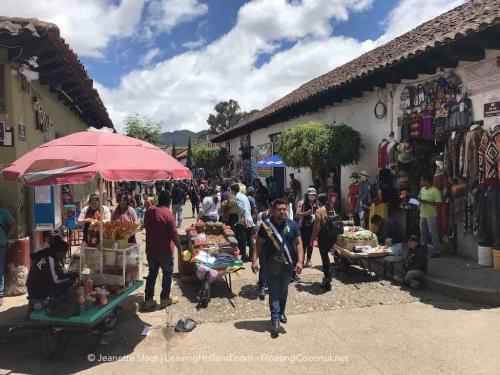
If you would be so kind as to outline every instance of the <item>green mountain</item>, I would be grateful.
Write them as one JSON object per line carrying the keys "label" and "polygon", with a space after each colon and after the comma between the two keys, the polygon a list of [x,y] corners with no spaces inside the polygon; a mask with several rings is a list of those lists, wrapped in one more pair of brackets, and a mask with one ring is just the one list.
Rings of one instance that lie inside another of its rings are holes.
{"label": "green mountain", "polygon": [[200,138],[205,138],[209,130],[204,130],[196,133],[188,130],[178,130],[171,132],[166,132],[162,133],[162,135],[160,143],[164,145],[170,145],[175,142],[176,147],[187,147],[189,136],[193,141]]}

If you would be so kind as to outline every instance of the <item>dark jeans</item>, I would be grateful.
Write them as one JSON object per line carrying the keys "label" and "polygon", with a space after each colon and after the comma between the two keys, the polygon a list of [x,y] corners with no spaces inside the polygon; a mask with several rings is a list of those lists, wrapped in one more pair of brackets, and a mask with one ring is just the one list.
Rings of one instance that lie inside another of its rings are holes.
{"label": "dark jeans", "polygon": [[327,241],[327,242],[318,244],[319,250],[321,256],[322,264],[322,268],[324,275],[325,279],[331,279],[330,262],[329,253],[332,247],[333,246],[331,242]]}
{"label": "dark jeans", "polygon": [[238,248],[241,256],[247,256],[247,252],[246,249],[248,245],[249,251],[249,256],[253,250],[253,237],[254,227],[249,227],[247,228],[240,224],[236,224],[234,230],[236,238],[238,241]]}
{"label": "dark jeans", "polygon": [[313,229],[313,225],[304,225],[300,228],[301,232],[301,236],[304,250],[306,257],[307,260],[310,260],[312,256],[313,248],[313,247],[309,245],[312,234]]}
{"label": "dark jeans", "polygon": [[288,288],[292,274],[292,267],[288,266],[278,273],[265,272],[269,295],[269,303],[272,323],[275,324],[280,322],[280,315],[285,313],[288,292]]}
{"label": "dark jeans", "polygon": [[145,300],[152,300],[154,297],[154,290],[159,270],[161,268],[163,273],[162,280],[162,290],[160,296],[161,299],[168,299],[170,295],[174,262],[173,255],[167,255],[161,259],[156,259],[148,258],[149,273],[146,279],[145,296]]}
{"label": "dark jeans", "polygon": [[202,216],[201,220],[204,222],[217,222],[218,220],[218,216],[214,215],[209,215],[205,216]]}
{"label": "dark jeans", "polygon": [[259,256],[259,264],[258,283],[258,287],[261,288],[266,286],[266,279],[264,267],[265,262],[264,261],[261,256],[260,258]]}
{"label": "dark jeans", "polygon": [[192,215],[195,216],[195,211],[197,216],[198,214],[199,216],[199,202],[195,201],[193,202],[192,200]]}

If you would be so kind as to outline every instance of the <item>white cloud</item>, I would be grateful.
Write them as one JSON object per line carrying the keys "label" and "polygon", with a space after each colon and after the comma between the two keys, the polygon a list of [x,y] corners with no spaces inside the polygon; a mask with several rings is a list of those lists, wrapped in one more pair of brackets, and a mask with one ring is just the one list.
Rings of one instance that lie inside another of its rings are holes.
{"label": "white cloud", "polygon": [[[385,34],[377,41],[360,41],[350,38],[332,35],[331,25],[333,20],[346,20],[353,11],[361,11],[373,5],[371,0],[304,0],[300,1],[270,0],[255,0],[246,4],[239,10],[236,24],[230,32],[200,50],[191,50],[161,62],[148,69],[137,69],[123,76],[118,87],[112,89],[98,86],[117,129],[122,129],[122,119],[131,111],[145,114],[163,123],[164,130],[183,129],[200,130],[207,127],[206,119],[216,103],[222,100],[236,99],[245,111],[263,107],[285,95],[300,85],[368,51],[389,38],[396,36],[456,5],[456,0],[418,0],[418,6],[414,5],[416,0],[402,0],[388,17]],[[270,62],[258,67],[254,66],[258,58],[263,53],[271,54]],[[277,52],[283,40],[294,43],[293,47],[283,51]],[[408,20],[400,23],[399,13]]]}
{"label": "white cloud", "polygon": [[156,47],[151,49],[141,58],[141,62],[143,66],[146,66],[150,64],[160,53],[161,52],[159,48]]}
{"label": "white cloud", "polygon": [[405,0],[400,1],[399,5],[391,11],[386,22],[386,31],[382,37],[378,40],[378,44],[383,44],[398,36],[399,36],[409,31],[423,23],[435,18],[436,16],[465,3],[467,0]]}
{"label": "white cloud", "polygon": [[182,46],[183,47],[187,49],[196,49],[202,47],[204,44],[205,46],[206,40],[202,37],[200,37],[200,38],[196,40],[183,43]]}
{"label": "white cloud", "polygon": [[103,51],[112,40],[129,37],[133,35],[140,23],[144,0],[123,0],[116,6],[101,0],[40,0],[36,1],[30,0],[0,0],[0,14],[15,17],[33,17],[42,20],[55,23],[59,26],[62,35],[76,52],[83,56],[102,57]]}
{"label": "white cloud", "polygon": [[184,22],[188,22],[201,16],[208,12],[208,7],[207,5],[196,0],[151,0],[147,6],[147,14],[146,29],[150,35],[152,34],[164,32],[169,32],[176,26]]}
{"label": "white cloud", "polygon": [[102,58],[106,49],[112,41],[145,35],[148,39],[152,39],[160,33],[169,32],[181,23],[190,21],[208,12],[208,5],[200,3],[196,0],[121,0],[117,1],[105,0],[0,0],[0,15],[15,17],[29,17],[55,23],[59,26],[62,35],[79,55],[98,58]]}

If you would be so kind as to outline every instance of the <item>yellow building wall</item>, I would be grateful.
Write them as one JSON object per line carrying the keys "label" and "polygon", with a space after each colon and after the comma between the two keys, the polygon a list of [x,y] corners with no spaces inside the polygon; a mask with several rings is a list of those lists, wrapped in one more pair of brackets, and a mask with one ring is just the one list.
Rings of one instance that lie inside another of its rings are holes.
{"label": "yellow building wall", "polygon": [[[7,113],[0,113],[0,121],[4,121],[6,125],[13,128],[14,147],[0,147],[0,168],[42,144],[59,137],[86,130],[89,126],[79,118],[58,100],[56,93],[51,93],[48,87],[40,85],[38,81],[32,81],[24,90],[19,72],[11,73],[11,67],[7,60],[7,55],[5,49],[0,48],[0,64],[4,65],[4,76]],[[19,225],[18,237],[23,237],[31,232],[32,218],[32,189],[24,187],[19,184],[0,180],[0,205],[9,209],[16,219]],[[36,129],[35,114],[33,107],[33,96],[37,97],[44,112],[52,118],[53,128],[46,132],[41,131]],[[20,142],[18,124],[25,124],[26,134],[26,142]]]}

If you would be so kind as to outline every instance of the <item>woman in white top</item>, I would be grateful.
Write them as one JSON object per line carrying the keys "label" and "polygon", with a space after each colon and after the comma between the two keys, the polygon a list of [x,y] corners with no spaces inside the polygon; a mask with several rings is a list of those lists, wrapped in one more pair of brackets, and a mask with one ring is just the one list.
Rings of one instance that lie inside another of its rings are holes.
{"label": "woman in white top", "polygon": [[218,213],[220,205],[220,201],[216,193],[215,195],[213,189],[208,189],[207,194],[204,198],[202,204],[201,209],[199,215],[199,219],[205,222],[217,222],[219,218],[219,213]]}
{"label": "woman in white top", "polygon": [[[90,224],[93,220],[100,220],[100,197],[96,194],[92,194],[89,198],[88,205],[83,208],[77,220],[78,225],[83,225],[83,239],[87,240],[88,229]],[[110,210],[107,206],[103,206],[103,222],[111,222],[111,214]]]}

